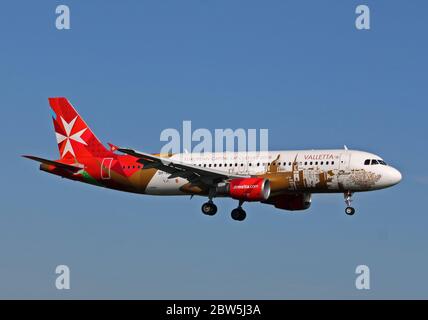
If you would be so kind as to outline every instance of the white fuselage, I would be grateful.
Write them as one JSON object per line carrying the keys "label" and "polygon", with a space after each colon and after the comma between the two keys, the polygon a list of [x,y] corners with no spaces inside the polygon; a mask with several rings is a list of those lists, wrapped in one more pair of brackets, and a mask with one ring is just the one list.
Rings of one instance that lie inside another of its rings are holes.
{"label": "white fuselage", "polygon": [[[309,192],[313,193],[354,191],[367,191],[385,188],[396,184],[402,179],[399,171],[385,163],[382,158],[374,154],[355,150],[337,149],[335,150],[304,150],[257,152],[240,152],[206,153],[199,154],[189,153],[172,155],[171,159],[201,167],[212,169],[229,174],[256,176],[262,176],[266,175],[280,179],[287,179],[284,183],[289,192]],[[181,195],[180,187],[189,182],[185,179],[179,178],[169,179],[169,174],[159,170],[147,186],[146,193],[157,195]]]}

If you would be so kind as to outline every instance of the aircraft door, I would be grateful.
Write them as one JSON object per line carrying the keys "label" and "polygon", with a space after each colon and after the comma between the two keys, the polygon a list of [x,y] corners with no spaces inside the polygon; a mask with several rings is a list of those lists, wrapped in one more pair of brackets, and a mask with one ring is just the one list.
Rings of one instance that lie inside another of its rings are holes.
{"label": "aircraft door", "polygon": [[344,153],[342,153],[340,158],[339,167],[340,170],[346,170],[348,169],[350,164],[350,160],[351,154],[348,152]]}
{"label": "aircraft door", "polygon": [[107,180],[111,178],[111,167],[113,159],[114,158],[104,158],[102,161],[100,169],[101,169],[101,177],[103,180]]}

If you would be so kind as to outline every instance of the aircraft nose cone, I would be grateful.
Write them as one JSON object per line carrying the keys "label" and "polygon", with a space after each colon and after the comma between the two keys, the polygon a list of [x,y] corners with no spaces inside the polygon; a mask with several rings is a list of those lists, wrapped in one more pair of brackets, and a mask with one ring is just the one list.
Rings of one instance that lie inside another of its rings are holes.
{"label": "aircraft nose cone", "polygon": [[402,179],[402,174],[396,169],[391,167],[388,174],[388,179],[390,183],[390,185],[394,185],[399,183]]}

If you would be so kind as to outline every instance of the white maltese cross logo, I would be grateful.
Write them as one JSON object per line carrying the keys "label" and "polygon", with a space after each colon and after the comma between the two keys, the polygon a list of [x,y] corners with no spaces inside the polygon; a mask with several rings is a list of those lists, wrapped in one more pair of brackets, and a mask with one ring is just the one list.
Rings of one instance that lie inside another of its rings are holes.
{"label": "white maltese cross logo", "polygon": [[65,146],[63,149],[61,157],[64,157],[69,151],[74,157],[75,155],[71,142],[71,140],[82,144],[86,146],[87,144],[81,137],[83,133],[88,129],[86,127],[82,130],[71,135],[73,128],[77,118],[77,115],[73,120],[68,123],[61,117],[61,119],[66,135],[66,136],[57,132],[56,131],[56,135],[57,143],[59,144],[66,140]]}

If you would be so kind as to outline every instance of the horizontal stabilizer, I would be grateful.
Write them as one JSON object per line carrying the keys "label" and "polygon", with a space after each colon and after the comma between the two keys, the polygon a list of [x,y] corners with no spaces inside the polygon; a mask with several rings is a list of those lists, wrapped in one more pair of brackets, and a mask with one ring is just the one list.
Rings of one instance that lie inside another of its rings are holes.
{"label": "horizontal stabilizer", "polygon": [[25,155],[23,155],[23,157],[42,163],[48,165],[52,165],[58,168],[65,169],[74,172],[76,172],[82,169],[83,169],[83,165],[81,166],[77,165],[67,164],[56,161],[45,159],[33,156]]}

